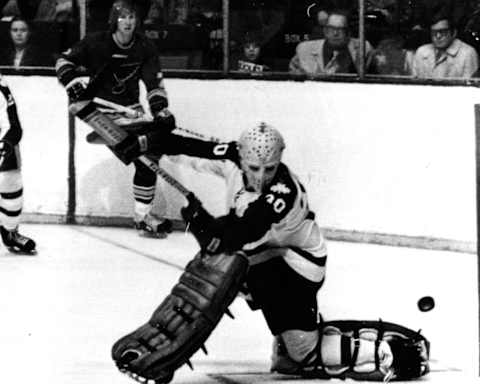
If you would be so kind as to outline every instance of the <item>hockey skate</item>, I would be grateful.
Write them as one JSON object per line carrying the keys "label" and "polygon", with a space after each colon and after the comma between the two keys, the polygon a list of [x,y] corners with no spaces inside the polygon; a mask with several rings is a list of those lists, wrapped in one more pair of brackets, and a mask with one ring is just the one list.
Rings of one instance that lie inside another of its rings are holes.
{"label": "hockey skate", "polygon": [[20,234],[17,229],[10,231],[0,225],[0,233],[4,244],[10,252],[14,253],[27,254],[34,254],[36,251],[36,245],[35,241],[27,237]]}
{"label": "hockey skate", "polygon": [[139,235],[143,237],[156,238],[166,238],[168,234],[172,232],[172,223],[170,220],[166,219],[161,220],[149,214],[144,217],[144,218],[139,220],[135,219],[135,227],[139,233]]}

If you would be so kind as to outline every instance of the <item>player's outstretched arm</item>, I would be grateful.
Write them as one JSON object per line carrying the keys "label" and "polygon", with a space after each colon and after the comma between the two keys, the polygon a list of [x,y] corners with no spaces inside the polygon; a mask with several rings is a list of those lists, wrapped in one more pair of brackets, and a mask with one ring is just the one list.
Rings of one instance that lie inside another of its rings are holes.
{"label": "player's outstretched arm", "polygon": [[[138,136],[143,145],[127,149],[132,152],[127,155],[134,158],[144,154],[150,154],[159,156],[164,155],[184,155],[215,160],[229,160],[238,163],[238,154],[236,142],[220,143],[212,141],[201,140],[180,135],[171,132],[171,129],[161,129],[164,127],[159,127],[159,129],[151,129],[148,133]],[[149,124],[158,125],[159,121],[155,121]]]}

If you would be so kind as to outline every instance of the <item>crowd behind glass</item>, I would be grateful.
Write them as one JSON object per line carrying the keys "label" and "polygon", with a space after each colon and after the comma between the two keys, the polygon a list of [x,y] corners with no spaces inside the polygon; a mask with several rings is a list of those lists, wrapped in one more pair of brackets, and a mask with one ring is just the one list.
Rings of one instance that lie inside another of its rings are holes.
{"label": "crowd behind glass", "polygon": [[[367,75],[429,79],[461,79],[480,78],[479,62],[480,44],[480,0],[364,0],[360,14],[358,1],[351,0],[230,0],[228,14],[228,61],[224,60],[223,19],[222,0],[136,0],[141,31],[156,43],[163,69],[222,71],[228,62],[228,70],[260,74],[279,72],[311,76],[336,74]],[[85,6],[77,0],[0,0],[0,65],[17,68],[35,66],[54,67],[55,55],[69,47],[80,38],[80,24],[86,25],[86,33],[106,30],[109,11],[113,0],[86,0]],[[363,29],[365,35],[360,39],[359,32]],[[358,18],[362,12],[364,16],[362,23]],[[85,15],[85,23],[81,23],[81,15]]]}

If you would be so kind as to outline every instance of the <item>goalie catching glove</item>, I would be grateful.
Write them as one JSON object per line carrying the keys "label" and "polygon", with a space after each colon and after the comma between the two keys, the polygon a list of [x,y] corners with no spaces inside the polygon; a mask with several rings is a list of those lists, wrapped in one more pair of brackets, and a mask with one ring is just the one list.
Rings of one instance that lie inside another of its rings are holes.
{"label": "goalie catching glove", "polygon": [[179,281],[173,288],[171,292],[154,312],[149,321],[133,332],[123,337],[115,343],[112,349],[112,357],[120,371],[141,382],[153,381],[157,384],[171,382],[175,370],[185,363],[189,363],[189,359],[205,342],[239,291],[248,267],[248,262],[243,252],[232,254],[223,253],[212,256],[203,256],[199,254],[187,265]]}

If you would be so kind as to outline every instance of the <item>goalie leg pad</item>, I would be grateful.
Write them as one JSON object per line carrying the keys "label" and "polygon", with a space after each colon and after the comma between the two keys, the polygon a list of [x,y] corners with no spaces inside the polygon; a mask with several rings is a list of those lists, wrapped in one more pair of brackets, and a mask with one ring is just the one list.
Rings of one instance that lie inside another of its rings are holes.
{"label": "goalie leg pad", "polygon": [[[380,321],[337,320],[324,322],[321,327],[321,340],[315,366],[320,366],[322,374],[327,374],[331,377],[348,378],[359,380],[408,380],[420,377],[428,373],[429,343],[427,339],[419,333],[398,324]],[[303,368],[308,372],[308,367]]]}
{"label": "goalie leg pad", "polygon": [[149,321],[136,330],[117,341],[112,348],[112,357],[119,369],[137,379],[144,380],[154,380],[158,382],[168,382],[173,376],[174,371],[188,360],[204,343],[218,323],[239,290],[247,271],[248,261],[243,253],[238,252],[234,254],[223,254],[208,256],[197,255],[186,267],[178,282],[173,288],[171,292],[154,312]]}

